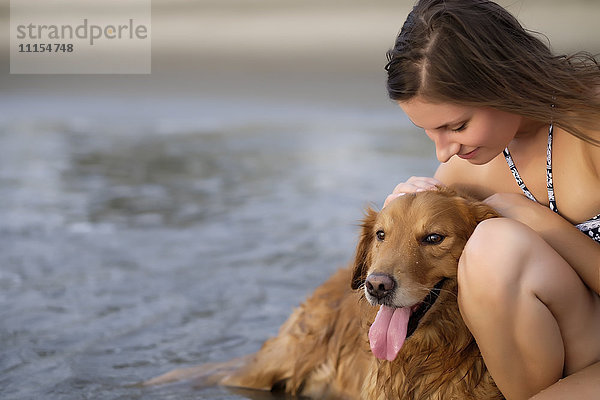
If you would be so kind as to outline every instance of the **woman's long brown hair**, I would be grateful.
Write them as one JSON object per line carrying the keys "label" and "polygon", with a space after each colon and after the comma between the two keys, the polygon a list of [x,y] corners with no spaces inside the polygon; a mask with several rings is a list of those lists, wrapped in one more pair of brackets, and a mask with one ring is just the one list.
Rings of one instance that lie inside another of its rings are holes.
{"label": "woman's long brown hair", "polygon": [[600,65],[593,55],[583,52],[572,55],[554,55],[546,44],[533,33],[523,28],[516,18],[495,2],[483,0],[420,0],[408,16],[396,40],[395,47],[387,52],[388,92],[391,99],[406,102],[418,94],[430,102],[447,102],[469,106],[490,107],[559,126],[575,136],[592,144],[600,145]]}

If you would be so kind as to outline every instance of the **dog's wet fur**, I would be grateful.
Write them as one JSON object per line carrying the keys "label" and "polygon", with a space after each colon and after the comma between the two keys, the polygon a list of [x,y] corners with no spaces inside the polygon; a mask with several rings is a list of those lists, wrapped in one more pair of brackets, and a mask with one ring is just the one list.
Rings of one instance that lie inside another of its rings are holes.
{"label": "dog's wet fur", "polygon": [[[503,399],[487,370],[475,341],[462,320],[457,303],[457,266],[465,244],[479,222],[499,215],[485,204],[446,188],[435,190],[403,195],[393,201],[380,212],[368,209],[362,223],[362,229],[353,265],[338,271],[293,312],[274,338],[268,339],[257,353],[230,361],[177,370],[147,381],[144,385],[160,384],[193,378],[200,385],[221,385],[285,393],[321,399],[469,399]],[[378,303],[396,307],[415,307],[409,324],[410,334],[394,361],[377,360],[370,351],[367,334],[378,310]],[[378,294],[365,286],[369,275],[383,275],[394,282],[393,290]]]}

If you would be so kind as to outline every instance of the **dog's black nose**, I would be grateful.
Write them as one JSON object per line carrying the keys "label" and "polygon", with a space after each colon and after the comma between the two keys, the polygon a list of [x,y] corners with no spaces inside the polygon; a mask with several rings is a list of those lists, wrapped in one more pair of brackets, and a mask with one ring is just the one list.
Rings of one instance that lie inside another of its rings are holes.
{"label": "dog's black nose", "polygon": [[368,276],[365,283],[366,288],[368,293],[379,300],[390,294],[394,290],[396,285],[394,279],[390,276],[386,274],[374,273]]}

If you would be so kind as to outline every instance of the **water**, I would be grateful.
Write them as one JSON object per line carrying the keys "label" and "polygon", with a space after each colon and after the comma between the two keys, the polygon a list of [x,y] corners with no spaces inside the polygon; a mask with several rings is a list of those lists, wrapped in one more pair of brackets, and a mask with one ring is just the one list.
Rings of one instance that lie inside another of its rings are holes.
{"label": "water", "polygon": [[188,383],[144,389],[130,385],[175,368],[228,359],[257,350],[265,339],[274,334],[293,308],[321,282],[351,259],[363,208],[371,202],[379,205],[396,183],[414,174],[431,174],[435,167],[432,146],[423,134],[410,127],[397,110],[393,113],[350,109],[312,109],[299,105],[263,104],[243,105],[229,102],[137,99],[134,106],[127,100],[12,95],[0,97],[0,218],[0,399],[220,399],[269,398],[252,392],[235,393],[223,388],[193,389]]}

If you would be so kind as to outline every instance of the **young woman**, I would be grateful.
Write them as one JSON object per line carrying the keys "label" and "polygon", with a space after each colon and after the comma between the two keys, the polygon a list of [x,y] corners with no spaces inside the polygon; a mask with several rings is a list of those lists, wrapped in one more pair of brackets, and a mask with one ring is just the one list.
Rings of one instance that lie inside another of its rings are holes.
{"label": "young woman", "polygon": [[508,399],[585,399],[600,398],[600,68],[594,57],[584,52],[571,56],[554,56],[544,42],[525,30],[513,16],[497,4],[482,0],[421,0],[410,13],[388,57],[388,92],[415,124],[423,129],[435,144],[440,165],[434,178],[413,177],[397,186],[386,202],[404,193],[429,189],[440,184],[460,186],[494,206],[505,218],[487,220],[480,224],[467,244],[459,263],[459,302],[462,315],[480,347],[485,361],[499,388]]}

